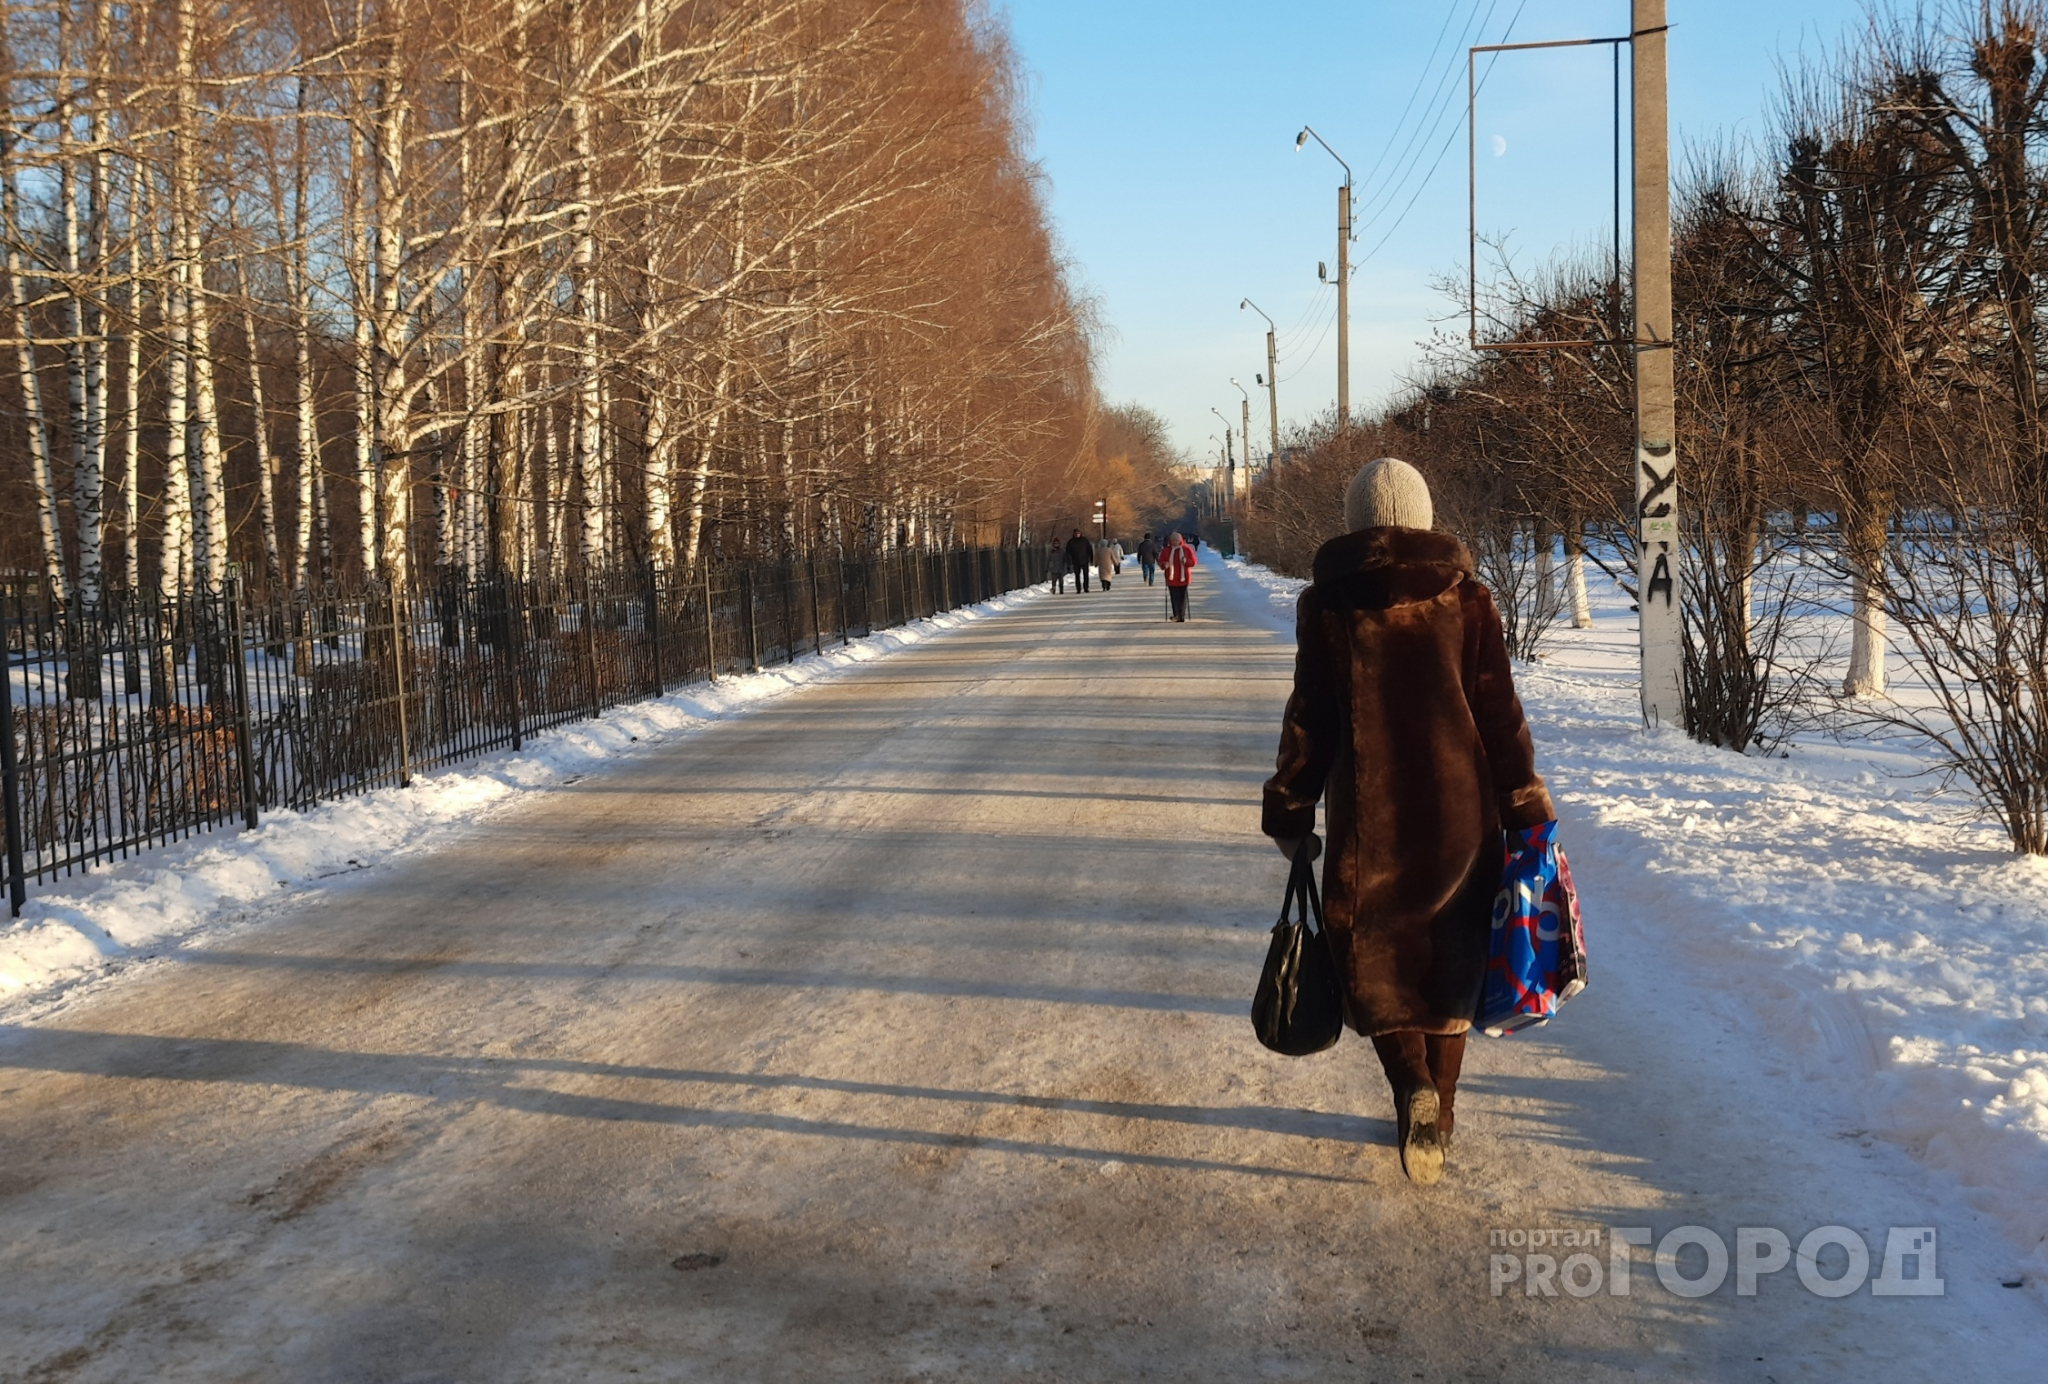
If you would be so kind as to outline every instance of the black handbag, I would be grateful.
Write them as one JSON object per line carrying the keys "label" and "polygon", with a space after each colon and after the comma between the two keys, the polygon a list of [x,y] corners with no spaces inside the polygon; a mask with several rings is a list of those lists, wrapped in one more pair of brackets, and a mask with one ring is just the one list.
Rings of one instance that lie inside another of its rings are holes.
{"label": "black handbag", "polygon": [[[1282,907],[1252,1004],[1252,1019],[1258,1039],[1265,1047],[1288,1056],[1310,1055],[1334,1046],[1341,1035],[1344,1017],[1344,993],[1328,943],[1311,853],[1305,846],[1296,853]],[[1307,925],[1312,914],[1315,925],[1313,932]]]}

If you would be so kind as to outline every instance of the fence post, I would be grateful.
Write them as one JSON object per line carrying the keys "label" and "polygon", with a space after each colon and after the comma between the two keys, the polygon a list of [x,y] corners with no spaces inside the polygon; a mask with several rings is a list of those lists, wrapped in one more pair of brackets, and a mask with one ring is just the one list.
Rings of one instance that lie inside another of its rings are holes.
{"label": "fence post", "polygon": [[395,686],[400,758],[399,787],[409,789],[411,782],[410,746],[406,704],[408,688],[403,655],[403,649],[406,630],[401,620],[401,596],[398,582],[394,579],[389,585],[389,608],[392,625],[392,660]]}
{"label": "fence post", "polygon": [[510,672],[511,688],[510,705],[512,720],[512,745],[515,752],[523,749],[523,688],[522,684],[523,610],[515,609],[513,597],[518,585],[509,572],[501,572],[498,577],[498,585],[503,597],[506,659]]}
{"label": "fence post", "polygon": [[590,718],[595,719],[601,714],[602,702],[599,685],[599,676],[594,641],[596,622],[595,583],[586,571],[584,579],[581,625],[586,649],[586,669],[590,692]]}
{"label": "fence post", "polygon": [[814,648],[814,655],[822,653],[822,638],[821,617],[817,581],[815,555],[810,555],[806,557],[807,578],[810,601]]}
{"label": "fence post", "polygon": [[700,553],[698,559],[703,580],[704,606],[704,628],[707,657],[707,681],[715,683],[717,679],[715,633],[715,616],[712,594],[711,565],[708,553]]}
{"label": "fence post", "polygon": [[10,915],[18,917],[24,904],[26,891],[24,833],[12,690],[11,623],[4,610],[0,608],[0,794],[5,800],[5,839]]}
{"label": "fence post", "polygon": [[230,576],[226,584],[227,617],[230,627],[231,684],[235,708],[234,731],[240,768],[240,787],[245,828],[253,830],[258,824],[258,812],[255,769],[253,758],[245,645],[242,626],[241,582],[238,577]]}
{"label": "fence post", "polygon": [[661,645],[659,627],[660,612],[658,570],[651,560],[647,563],[646,602],[646,620],[649,636],[652,667],[652,694],[658,698],[663,694],[663,682],[661,664]]}
{"label": "fence post", "polygon": [[741,588],[745,616],[744,623],[748,660],[752,672],[757,673],[762,672],[758,644],[758,634],[755,609],[754,566],[751,562],[740,567]]}
{"label": "fence post", "polygon": [[783,633],[785,641],[786,662],[793,663],[796,657],[795,648],[794,604],[792,591],[793,575],[793,560],[785,556],[780,568],[778,584],[781,590],[783,618]]}

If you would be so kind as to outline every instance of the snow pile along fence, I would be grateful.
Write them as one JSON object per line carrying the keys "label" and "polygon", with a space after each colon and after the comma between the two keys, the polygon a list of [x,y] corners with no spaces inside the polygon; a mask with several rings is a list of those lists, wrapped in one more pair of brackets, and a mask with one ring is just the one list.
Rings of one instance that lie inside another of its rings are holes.
{"label": "snow pile along fence", "polygon": [[428,590],[382,588],[250,598],[233,579],[218,593],[119,596],[89,608],[62,609],[33,584],[0,591],[0,646],[6,653],[0,727],[6,831],[4,877],[12,914],[19,915],[29,882],[58,878],[238,819],[253,828],[262,809],[308,807],[502,748],[520,749],[526,736],[688,683],[751,670],[1018,589],[1037,576],[1032,554],[1017,547],[982,548],[722,565],[679,574],[647,567],[566,578],[453,577]]}

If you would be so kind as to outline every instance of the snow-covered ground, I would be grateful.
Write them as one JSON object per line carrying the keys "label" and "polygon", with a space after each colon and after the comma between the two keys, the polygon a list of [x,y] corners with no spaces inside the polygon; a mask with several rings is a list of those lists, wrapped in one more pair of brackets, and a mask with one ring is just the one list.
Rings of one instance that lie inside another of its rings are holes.
{"label": "snow-covered ground", "polygon": [[[1796,737],[1781,758],[1748,757],[1695,744],[1678,732],[1641,730],[1635,676],[1636,623],[1627,599],[1602,582],[1591,630],[1559,629],[1541,660],[1516,674],[1585,900],[1594,983],[1668,987],[1670,1023],[1684,1026],[1704,984],[1736,998],[1812,1094],[1812,1117],[1889,1141],[1959,1181],[1971,1203],[2004,1226],[2032,1271],[2048,1271],[2048,860],[2015,856],[1996,824],[1978,817],[1961,789],[1939,791],[1924,773],[1931,760],[1903,743]],[[1661,923],[1674,957],[1668,973],[1602,973],[1601,914],[1616,908]],[[1205,553],[1208,569],[1259,593],[1275,627],[1291,631],[1301,581]]]}
{"label": "snow-covered ground", "polygon": [[73,996],[78,988],[201,936],[215,934],[323,887],[325,881],[366,871],[398,856],[430,850],[472,828],[525,794],[570,783],[611,760],[652,749],[694,729],[806,684],[810,684],[1045,593],[1036,585],[974,606],[894,628],[756,674],[697,684],[535,736],[518,752],[502,752],[414,779],[410,787],[377,790],[303,811],[268,811],[254,832],[221,830],[32,893],[19,919],[0,922],[0,1017],[14,1018]]}

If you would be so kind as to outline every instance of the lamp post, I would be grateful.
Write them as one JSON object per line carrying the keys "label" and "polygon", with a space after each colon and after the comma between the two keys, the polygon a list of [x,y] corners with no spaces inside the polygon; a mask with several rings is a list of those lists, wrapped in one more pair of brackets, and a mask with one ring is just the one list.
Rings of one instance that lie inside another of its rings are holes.
{"label": "lamp post", "polygon": [[1107,537],[1107,497],[1105,496],[1095,501],[1095,509],[1094,520],[1098,526],[1100,536],[1106,543]]}
{"label": "lamp post", "polygon": [[1269,475],[1277,462],[1278,452],[1276,341],[1276,329],[1272,318],[1246,297],[1240,303],[1240,313],[1248,308],[1267,320],[1269,329],[1266,335],[1267,369],[1263,376],[1254,376],[1258,383],[1266,388],[1269,395],[1269,407],[1271,438],[1268,468]]}
{"label": "lamp post", "polygon": [[1248,492],[1253,483],[1254,477],[1253,459],[1250,446],[1249,433],[1249,395],[1236,377],[1230,377],[1231,386],[1238,388],[1242,398],[1242,418],[1240,435],[1246,454]]}
{"label": "lamp post", "polygon": [[1348,428],[1348,246],[1351,234],[1352,196],[1353,177],[1350,167],[1312,127],[1305,125],[1294,142],[1298,153],[1312,136],[1344,169],[1345,179],[1338,192],[1337,309],[1337,404],[1339,431]]}
{"label": "lamp post", "polygon": [[1223,424],[1223,440],[1225,460],[1225,511],[1227,514],[1234,503],[1235,493],[1234,459],[1231,448],[1232,427],[1227,418],[1212,406],[1210,410]]}

